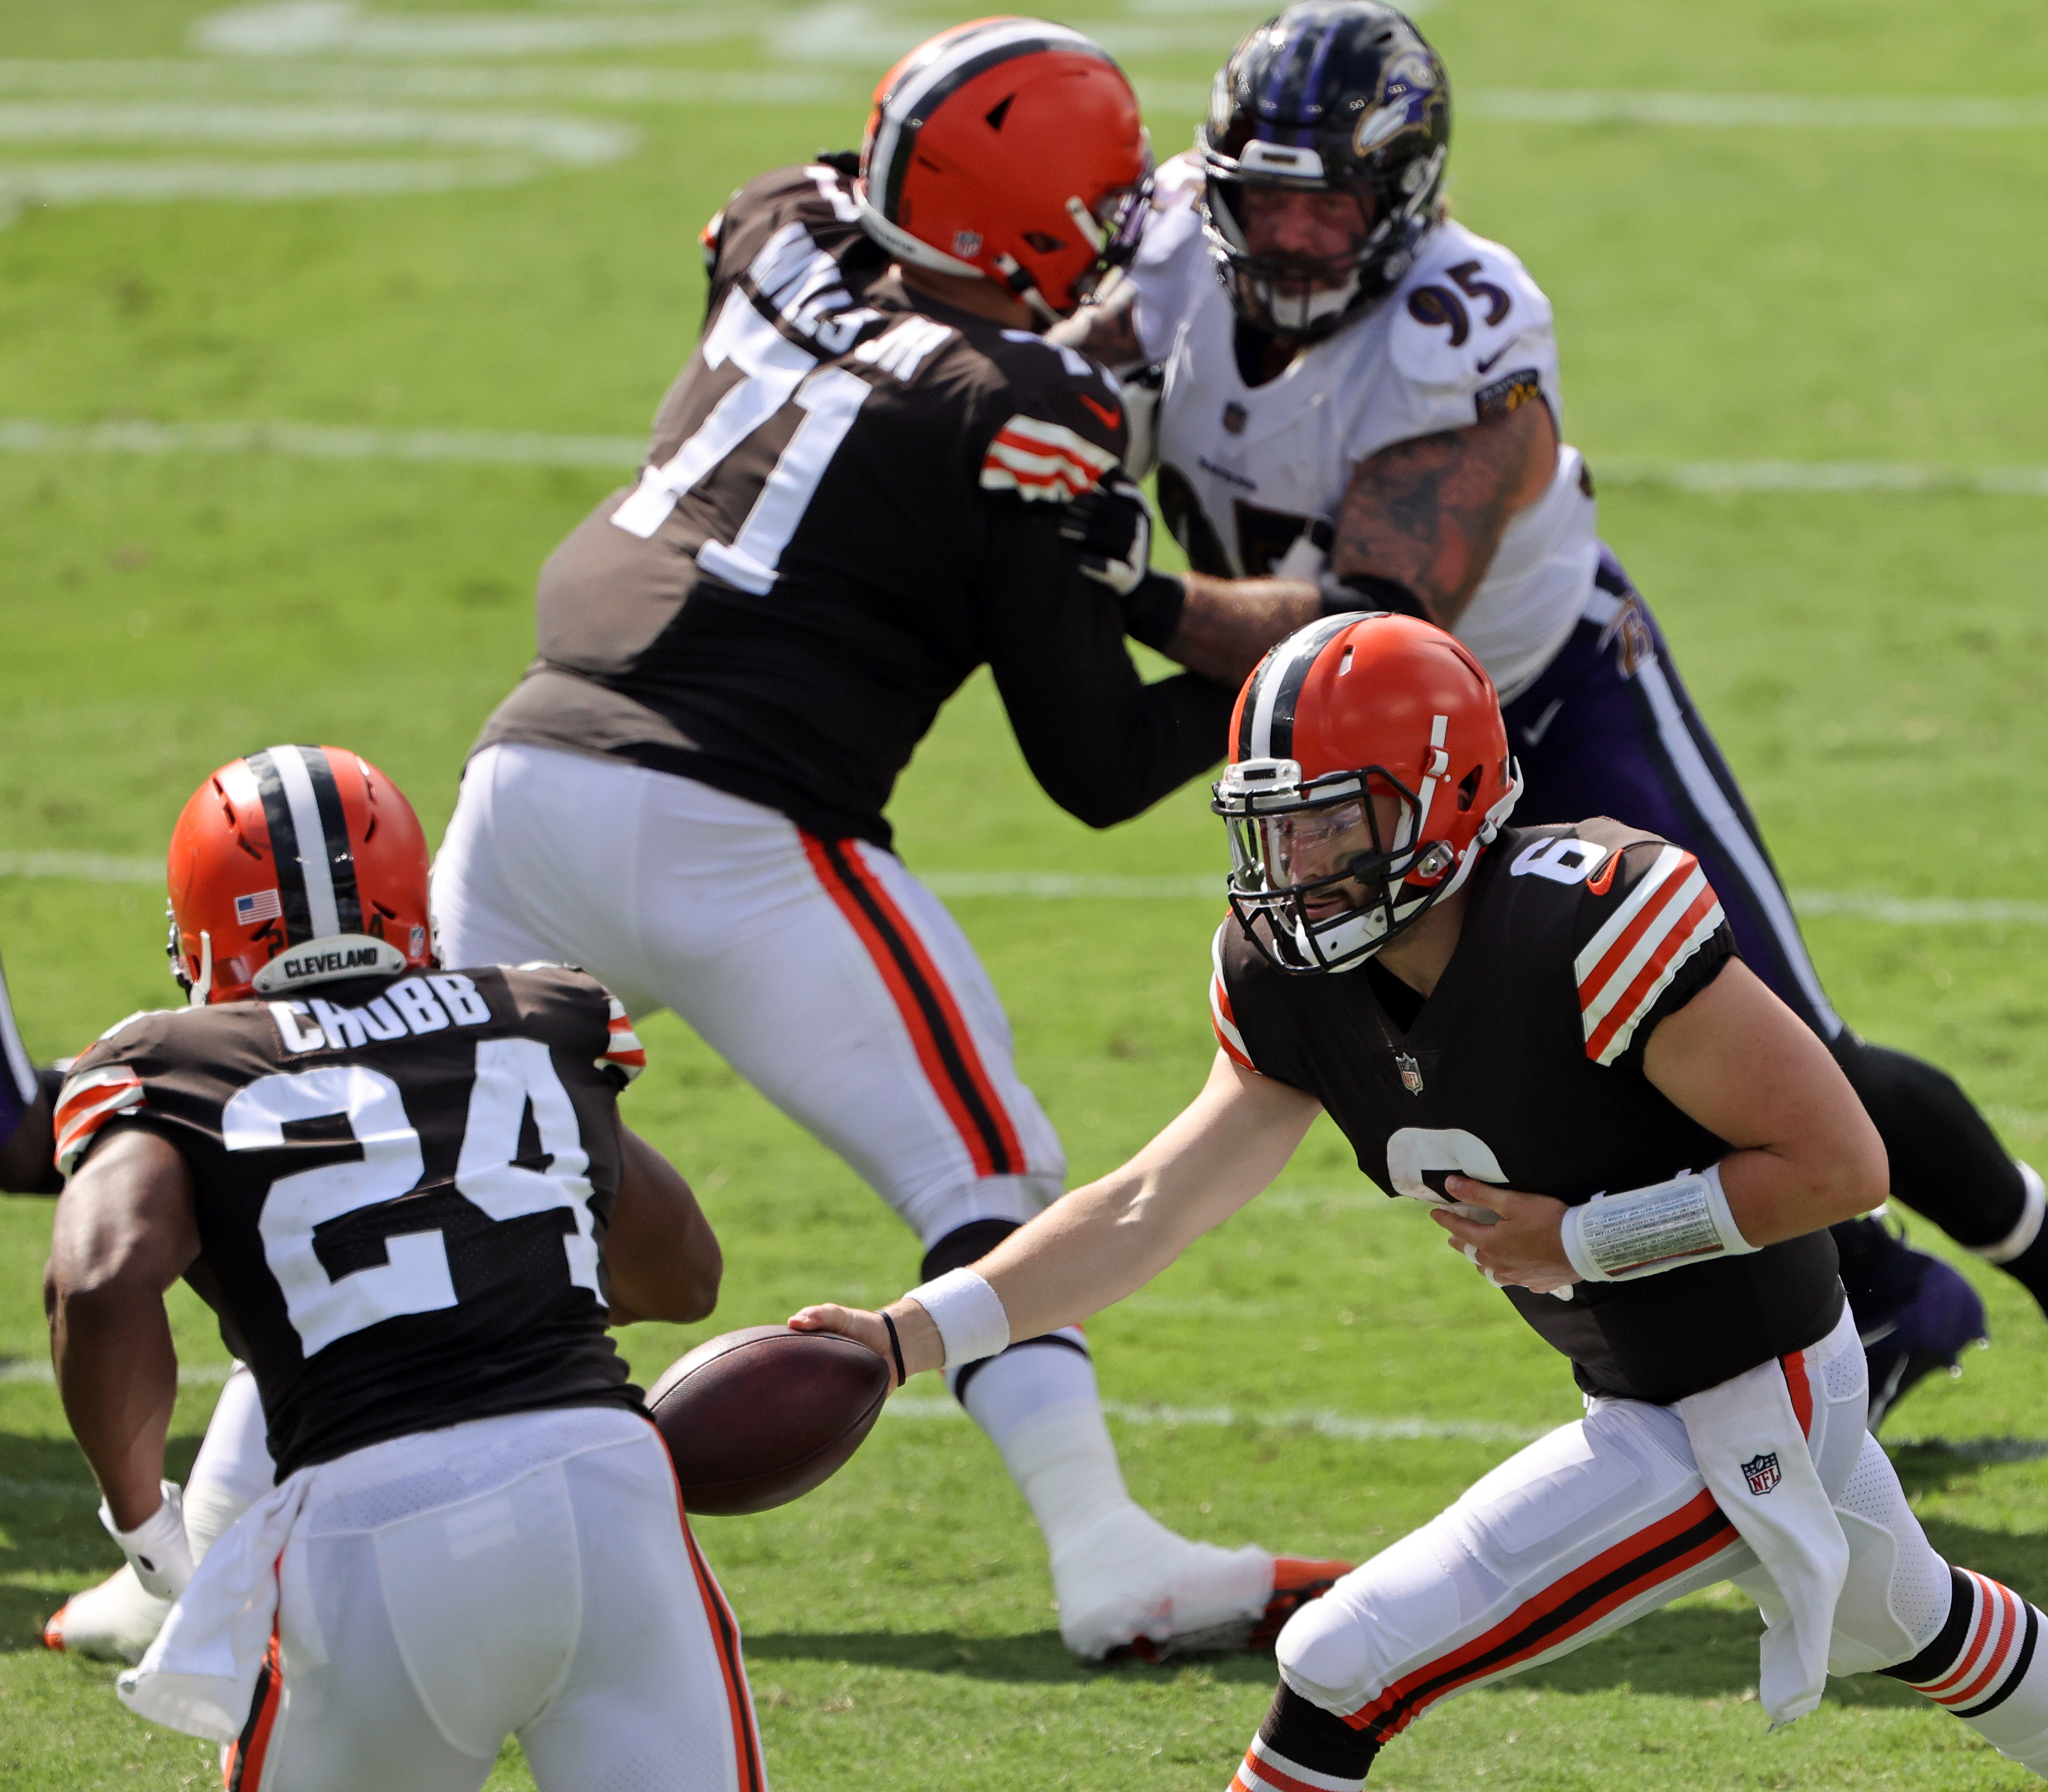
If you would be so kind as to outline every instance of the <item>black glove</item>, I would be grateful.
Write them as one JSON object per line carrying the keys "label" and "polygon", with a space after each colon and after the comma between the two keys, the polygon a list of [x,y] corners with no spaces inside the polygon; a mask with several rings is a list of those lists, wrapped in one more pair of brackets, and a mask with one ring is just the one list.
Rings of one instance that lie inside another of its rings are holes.
{"label": "black glove", "polygon": [[1162,650],[1174,633],[1186,595],[1185,582],[1177,577],[1151,571],[1149,564],[1152,528],[1150,513],[1141,487],[1122,471],[1112,471],[1095,490],[1065,505],[1058,524],[1062,536],[1076,545],[1079,567],[1084,575],[1109,588],[1120,602],[1127,633],[1146,646]]}
{"label": "black glove", "polygon": [[1148,572],[1152,529],[1151,514],[1141,487],[1120,470],[1111,471],[1095,488],[1065,505],[1058,522],[1061,536],[1077,546],[1080,568],[1087,576],[1109,587],[1120,599],[1129,596]]}

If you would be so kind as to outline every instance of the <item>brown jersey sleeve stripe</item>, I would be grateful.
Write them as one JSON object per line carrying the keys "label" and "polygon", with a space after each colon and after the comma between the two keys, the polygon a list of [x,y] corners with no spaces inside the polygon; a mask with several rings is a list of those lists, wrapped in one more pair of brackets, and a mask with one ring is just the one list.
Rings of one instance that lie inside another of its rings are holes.
{"label": "brown jersey sleeve stripe", "polygon": [[1028,1168],[1023,1148],[948,989],[913,928],[859,858],[855,842],[824,840],[805,832],[801,837],[814,871],[869,952],[898,1009],[927,1076],[958,1130],[980,1177],[1024,1174]]}
{"label": "brown jersey sleeve stripe", "polygon": [[60,1170],[68,1176],[100,1128],[116,1114],[143,1106],[146,1097],[139,1077],[128,1067],[115,1064],[74,1076],[64,1084],[53,1117],[55,1135],[54,1158]]}
{"label": "brown jersey sleeve stripe", "polygon": [[1568,1643],[1623,1605],[1709,1558],[1737,1540],[1734,1527],[1706,1491],[1552,1584],[1488,1631],[1448,1654],[1414,1670],[1344,1720],[1379,1742],[1397,1734],[1433,1705],[1475,1682],[1506,1673]]}

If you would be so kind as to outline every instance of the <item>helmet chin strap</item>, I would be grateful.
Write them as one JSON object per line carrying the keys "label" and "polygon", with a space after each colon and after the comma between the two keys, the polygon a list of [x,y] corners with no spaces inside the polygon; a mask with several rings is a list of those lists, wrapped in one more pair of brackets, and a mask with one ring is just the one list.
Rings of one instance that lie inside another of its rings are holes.
{"label": "helmet chin strap", "polygon": [[1014,258],[1006,253],[999,253],[994,258],[1005,289],[1031,311],[1041,329],[1049,328],[1061,320],[1061,314],[1053,308],[1030,273]]}
{"label": "helmet chin strap", "polygon": [[200,934],[201,946],[200,969],[196,978],[189,987],[188,1006],[196,1008],[207,1005],[213,981],[213,963],[210,933],[203,929]]}

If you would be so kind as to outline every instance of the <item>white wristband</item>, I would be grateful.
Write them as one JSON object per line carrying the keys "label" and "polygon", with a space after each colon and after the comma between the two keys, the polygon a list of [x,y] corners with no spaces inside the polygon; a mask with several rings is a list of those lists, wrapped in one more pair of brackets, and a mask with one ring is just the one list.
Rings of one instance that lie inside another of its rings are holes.
{"label": "white wristband", "polygon": [[1758,1247],[1748,1243],[1736,1224],[1723,1187],[1718,1165],[1696,1175],[1689,1173],[1667,1181],[1615,1194],[1602,1194],[1566,1211],[1561,1239],[1567,1256],[1582,1281],[1605,1282],[1632,1280],[1720,1256],[1750,1254]]}
{"label": "white wristband", "polygon": [[161,1483],[161,1503],[153,1515],[130,1531],[118,1528],[105,1500],[101,1503],[99,1515],[104,1526],[122,1549],[142,1588],[154,1597],[173,1600],[181,1594],[194,1573],[194,1561],[184,1520],[180,1488],[168,1481]]}
{"label": "white wristband", "polygon": [[940,1332],[944,1353],[944,1366],[949,1367],[999,1354],[1011,1342],[1009,1318],[999,1296],[985,1279],[969,1268],[956,1268],[910,1291],[907,1297],[923,1307]]}

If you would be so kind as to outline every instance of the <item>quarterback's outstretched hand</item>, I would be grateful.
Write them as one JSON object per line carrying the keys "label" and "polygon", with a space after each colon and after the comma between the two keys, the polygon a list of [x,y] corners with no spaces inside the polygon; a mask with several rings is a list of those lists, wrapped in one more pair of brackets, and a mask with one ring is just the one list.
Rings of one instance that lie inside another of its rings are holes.
{"label": "quarterback's outstretched hand", "polygon": [[1491,1223],[1474,1220],[1443,1209],[1435,1209],[1431,1216],[1453,1235],[1449,1243],[1477,1265],[1497,1286],[1517,1285],[1544,1294],[1574,1283],[1578,1278],[1564,1250],[1560,1232],[1567,1204],[1551,1197],[1519,1192],[1456,1174],[1446,1177],[1445,1191],[1452,1200],[1485,1208],[1499,1216]]}
{"label": "quarterback's outstretched hand", "polygon": [[807,1306],[786,1321],[793,1331],[834,1332],[861,1344],[895,1365],[894,1344],[900,1344],[903,1379],[923,1371],[941,1368],[944,1360],[944,1346],[937,1328],[921,1305],[906,1297],[893,1304],[887,1311],[897,1329],[894,1344],[882,1313],[828,1303]]}

